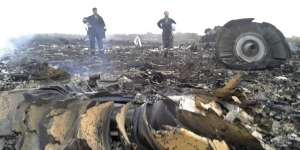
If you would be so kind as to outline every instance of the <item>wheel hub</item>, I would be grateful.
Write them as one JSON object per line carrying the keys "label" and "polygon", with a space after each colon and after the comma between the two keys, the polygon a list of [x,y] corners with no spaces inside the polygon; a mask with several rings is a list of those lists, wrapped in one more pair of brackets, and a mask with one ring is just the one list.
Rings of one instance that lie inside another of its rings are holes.
{"label": "wheel hub", "polygon": [[245,33],[243,34],[242,34],[237,38],[235,46],[235,52],[238,57],[242,60],[248,62],[248,63],[257,62],[263,59],[267,53],[267,47],[266,47],[264,39],[260,36],[255,33]]}

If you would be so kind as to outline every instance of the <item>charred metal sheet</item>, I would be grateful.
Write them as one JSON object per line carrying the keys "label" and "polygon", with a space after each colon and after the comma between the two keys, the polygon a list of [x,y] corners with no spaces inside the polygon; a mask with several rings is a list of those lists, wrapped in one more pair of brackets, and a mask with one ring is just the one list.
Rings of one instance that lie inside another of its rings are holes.
{"label": "charred metal sheet", "polygon": [[253,18],[242,18],[244,19],[240,19],[232,20],[228,22],[223,26],[226,28],[228,28],[233,26],[246,24],[250,23],[255,19]]}
{"label": "charred metal sheet", "polygon": [[143,106],[137,109],[136,109],[133,115],[134,115],[132,119],[133,123],[132,128],[133,126],[132,133],[132,142],[136,143],[138,149],[144,149],[148,150],[153,149],[160,149],[160,148],[155,141],[151,130],[152,130],[147,120],[146,109],[146,105],[141,105]]}
{"label": "charred metal sheet", "polygon": [[[0,102],[6,103],[5,99],[15,103],[10,106],[10,102],[5,104],[9,104],[9,111],[1,113],[1,117],[3,114],[3,119],[7,119],[8,126],[1,125],[0,128],[1,134],[5,134],[12,135],[17,132],[17,138],[19,142],[16,146],[16,149],[22,149],[26,150],[37,149],[67,149],[71,147],[75,148],[108,149],[111,147],[110,142],[110,125],[111,113],[113,109],[113,102],[101,103],[88,100],[83,101],[79,98],[73,97],[73,99],[69,99],[69,97],[63,97],[57,96],[61,100],[56,100],[52,93],[56,93],[62,87],[58,87],[54,88],[44,88],[31,91],[15,91],[1,96]],[[5,133],[1,131],[4,129],[11,132]],[[32,100],[32,96],[22,96],[32,94],[35,93]]]}
{"label": "charred metal sheet", "polygon": [[[138,139],[133,141],[139,145],[148,146],[145,148],[158,149],[163,148],[162,144],[164,140],[158,142],[155,136],[156,132],[160,131],[164,132],[165,126],[178,127],[184,127],[188,129],[198,135],[205,137],[209,139],[217,139],[226,141],[232,147],[239,149],[263,149],[260,143],[260,141],[253,137],[249,131],[239,123],[232,123],[225,120],[222,116],[218,116],[215,112],[209,111],[205,111],[205,115],[200,114],[183,110],[180,110],[178,105],[170,103],[167,101],[160,101],[162,102],[155,103],[151,105],[145,105],[140,108],[135,114],[135,119],[139,120],[134,127],[136,129],[134,132],[134,137]],[[157,114],[164,114],[160,120],[160,115]],[[174,142],[173,145],[177,145]]]}
{"label": "charred metal sheet", "polygon": [[[25,115],[24,111],[26,111],[26,109],[24,108],[19,108],[22,103],[23,103],[25,99],[23,95],[23,93],[27,91],[25,90],[13,90],[15,91],[10,91],[0,92],[0,137],[4,137],[6,136],[10,138],[16,138],[15,132],[17,132],[26,127],[24,127],[24,123],[23,121],[25,117]],[[19,109],[22,109],[23,111],[19,111]]]}

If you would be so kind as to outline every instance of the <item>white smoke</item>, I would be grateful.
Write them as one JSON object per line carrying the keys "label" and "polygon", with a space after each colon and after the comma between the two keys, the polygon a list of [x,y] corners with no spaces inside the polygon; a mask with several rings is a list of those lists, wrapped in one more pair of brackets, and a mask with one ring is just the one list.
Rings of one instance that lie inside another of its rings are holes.
{"label": "white smoke", "polygon": [[16,51],[22,48],[32,40],[34,36],[32,35],[1,35],[0,38],[0,59],[4,57],[5,56],[14,54]]}
{"label": "white smoke", "polygon": [[10,51],[15,49],[14,45],[11,41],[11,38],[9,37],[4,36],[0,36],[0,58],[1,58],[5,55],[12,52]]}

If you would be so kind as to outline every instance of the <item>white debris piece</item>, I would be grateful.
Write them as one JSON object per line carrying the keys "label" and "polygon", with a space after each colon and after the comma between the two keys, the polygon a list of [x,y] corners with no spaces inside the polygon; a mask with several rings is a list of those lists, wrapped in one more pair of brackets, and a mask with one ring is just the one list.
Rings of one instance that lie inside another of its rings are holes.
{"label": "white debris piece", "polygon": [[134,45],[137,47],[142,47],[142,45],[141,38],[138,36],[136,36],[134,40]]}
{"label": "white debris piece", "polygon": [[197,107],[196,108],[195,100],[195,96],[193,95],[185,95],[181,96],[173,95],[174,96],[169,96],[167,97],[174,101],[179,103],[180,104],[179,109],[188,111],[197,113],[201,113]]}
{"label": "white debris piece", "polygon": [[230,121],[228,122],[233,122],[238,116],[238,115],[240,112],[241,111],[239,107],[236,107],[236,109],[234,109],[228,112],[226,116],[225,115],[225,120]]}
{"label": "white debris piece", "polygon": [[8,71],[3,69],[2,68],[1,73],[6,74],[8,74]]}
{"label": "white debris piece", "polygon": [[242,88],[245,93],[250,93],[252,92],[248,89],[243,87],[244,88]]}
{"label": "white debris piece", "polygon": [[127,83],[132,82],[132,80],[125,76],[122,76],[119,80],[119,82],[123,83]]}
{"label": "white debris piece", "polygon": [[235,102],[239,104],[243,103],[239,100],[239,98],[235,96],[232,96],[232,98],[234,101]]}
{"label": "white debris piece", "polygon": [[288,78],[284,76],[278,76],[274,78],[277,80],[281,80],[285,81],[289,79]]}

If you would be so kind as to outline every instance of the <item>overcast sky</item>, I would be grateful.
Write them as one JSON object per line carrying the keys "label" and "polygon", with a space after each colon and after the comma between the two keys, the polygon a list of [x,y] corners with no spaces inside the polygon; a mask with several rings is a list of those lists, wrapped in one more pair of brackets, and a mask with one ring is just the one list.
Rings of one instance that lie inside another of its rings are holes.
{"label": "overcast sky", "polygon": [[223,24],[232,19],[249,17],[253,17],[260,21],[266,21],[271,23],[278,27],[287,36],[297,35],[300,36],[300,0],[206,0],[1,0],[0,5],[0,17],[1,21],[0,28],[0,38],[21,34],[36,33],[62,33],[85,34],[84,26],[82,22],[82,18],[91,14],[91,7],[97,7],[100,14],[106,22],[108,34],[123,33],[145,33],[147,32],[160,33],[156,25],[157,21],[163,17],[163,11],[166,10],[170,11],[170,17],[177,21],[176,32],[193,32],[202,34],[205,28]]}

